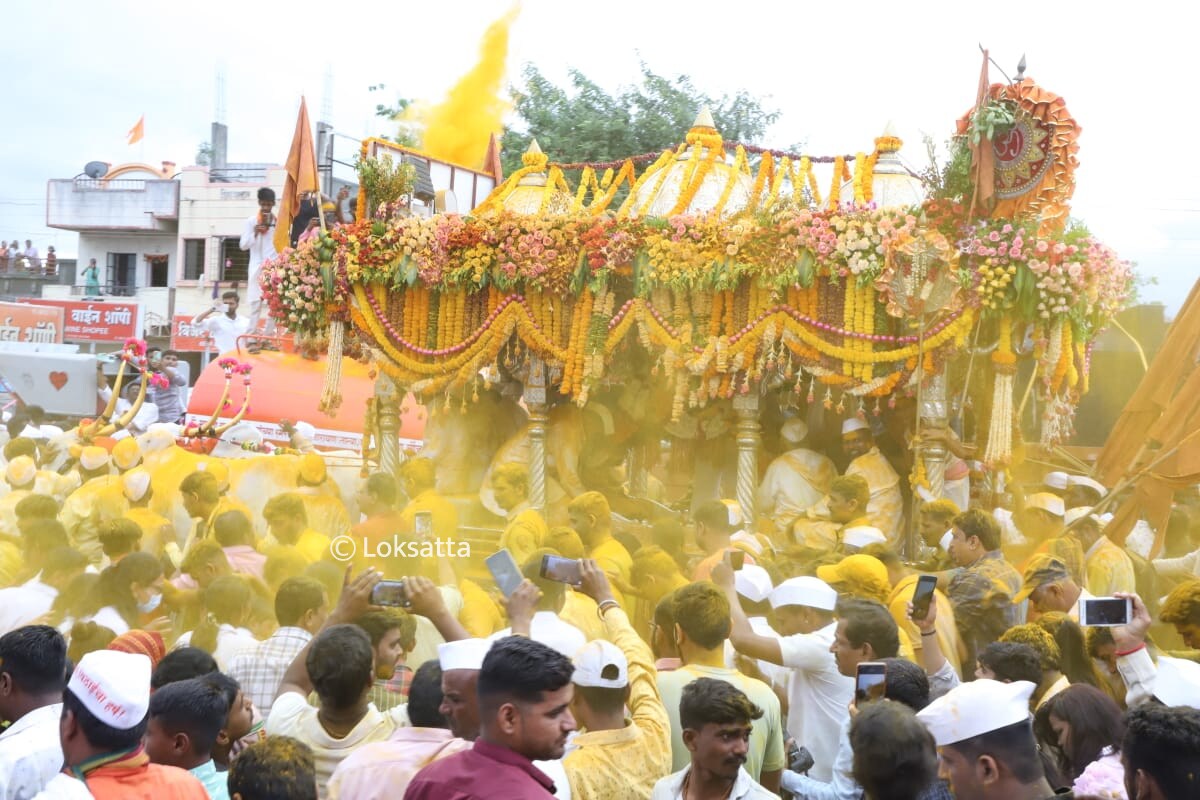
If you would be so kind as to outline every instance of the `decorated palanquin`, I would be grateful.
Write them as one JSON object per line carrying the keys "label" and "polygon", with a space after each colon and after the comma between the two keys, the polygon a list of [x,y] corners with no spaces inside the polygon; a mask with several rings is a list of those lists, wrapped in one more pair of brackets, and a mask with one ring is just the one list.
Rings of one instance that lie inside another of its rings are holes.
{"label": "decorated palanquin", "polygon": [[[982,141],[994,154],[995,205],[968,213],[969,195],[927,199],[925,187],[899,160],[900,139],[884,134],[869,153],[814,157],[725,142],[705,111],[677,148],[609,164],[554,163],[533,144],[518,169],[470,214],[409,215],[402,203],[369,212],[361,193],[358,219],[286,252],[263,269],[263,288],[273,314],[300,335],[328,341],[329,371],[324,404],[337,405],[337,366],[343,354],[367,360],[435,410],[467,409],[489,382],[511,376],[538,389],[534,404],[579,404],[634,381],[651,384],[660,401],[652,410],[668,428],[725,401],[756,411],[756,397],[773,391],[795,405],[819,403],[842,414],[878,415],[899,396],[937,385],[945,402],[947,374],[976,386],[977,439],[994,467],[1009,461],[1014,437],[1014,384],[1018,359],[1033,363],[1030,385],[1041,410],[1041,435],[1050,443],[1068,435],[1074,404],[1087,387],[1089,343],[1128,297],[1131,267],[1083,229],[1067,225],[1078,130],[1061,99],[1025,80],[992,88],[987,102],[1007,110],[1013,121]],[[971,126],[979,105],[961,123]]]}

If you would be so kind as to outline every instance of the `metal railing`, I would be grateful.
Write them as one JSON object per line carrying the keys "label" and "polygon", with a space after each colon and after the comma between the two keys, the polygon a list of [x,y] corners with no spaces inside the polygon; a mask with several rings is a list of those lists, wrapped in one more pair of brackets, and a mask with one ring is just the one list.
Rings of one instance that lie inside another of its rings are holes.
{"label": "metal railing", "polygon": [[76,191],[144,191],[146,187],[146,179],[117,179],[109,180],[85,178],[77,178],[74,182]]}

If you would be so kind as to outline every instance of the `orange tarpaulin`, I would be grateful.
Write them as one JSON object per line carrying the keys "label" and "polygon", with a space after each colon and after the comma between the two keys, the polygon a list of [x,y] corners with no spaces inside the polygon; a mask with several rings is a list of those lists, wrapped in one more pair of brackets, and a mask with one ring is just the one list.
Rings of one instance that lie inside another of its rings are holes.
{"label": "orange tarpaulin", "polygon": [[306,193],[320,191],[315,148],[305,101],[302,96],[296,128],[286,163],[287,175],[281,197],[274,241],[276,252],[282,252],[290,243],[290,231],[292,222],[299,208],[301,197]]}
{"label": "orange tarpaulin", "polygon": [[1168,331],[1166,339],[1135,392],[1126,405],[1097,460],[1096,471],[1099,480],[1111,487],[1174,447],[1179,450],[1137,482],[1135,496],[1120,508],[1107,531],[1110,538],[1121,542],[1141,514],[1161,534],[1165,527],[1175,489],[1188,485],[1193,474],[1200,471],[1200,436],[1187,437],[1200,428],[1200,405],[1196,401],[1200,387],[1200,286],[1199,280]]}

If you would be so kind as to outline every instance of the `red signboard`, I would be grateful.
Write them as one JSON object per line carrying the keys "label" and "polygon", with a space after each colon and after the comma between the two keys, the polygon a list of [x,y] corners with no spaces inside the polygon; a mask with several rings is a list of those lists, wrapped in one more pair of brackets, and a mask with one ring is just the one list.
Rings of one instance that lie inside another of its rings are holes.
{"label": "red signboard", "polygon": [[211,338],[205,328],[191,324],[194,316],[185,314],[176,314],[172,321],[170,349],[180,352],[203,352],[209,349]]}
{"label": "red signboard", "polygon": [[28,298],[21,301],[34,305],[62,308],[64,313],[63,327],[64,337],[67,341],[86,342],[123,342],[131,338],[141,338],[143,334],[142,308],[140,303],[129,301],[80,301]]}
{"label": "red signboard", "polygon": [[39,344],[63,343],[63,333],[64,313],[62,309],[27,305],[22,303],[0,303],[0,342],[21,342]]}

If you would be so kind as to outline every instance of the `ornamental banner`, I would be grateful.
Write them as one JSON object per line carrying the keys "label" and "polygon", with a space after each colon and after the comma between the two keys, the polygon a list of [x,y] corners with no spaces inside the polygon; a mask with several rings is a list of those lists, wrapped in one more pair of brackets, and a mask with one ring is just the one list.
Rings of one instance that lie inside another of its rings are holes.
{"label": "ornamental banner", "polygon": [[46,306],[62,309],[64,315],[63,328],[63,338],[68,341],[122,343],[131,338],[142,338],[143,326],[143,308],[139,302],[125,301],[114,302],[104,301],[80,301],[34,298],[24,298],[21,302],[37,306]]}
{"label": "ornamental banner", "polygon": [[27,305],[22,303],[0,303],[0,342],[19,342],[41,344],[59,344],[63,343],[64,313],[62,309]]}

